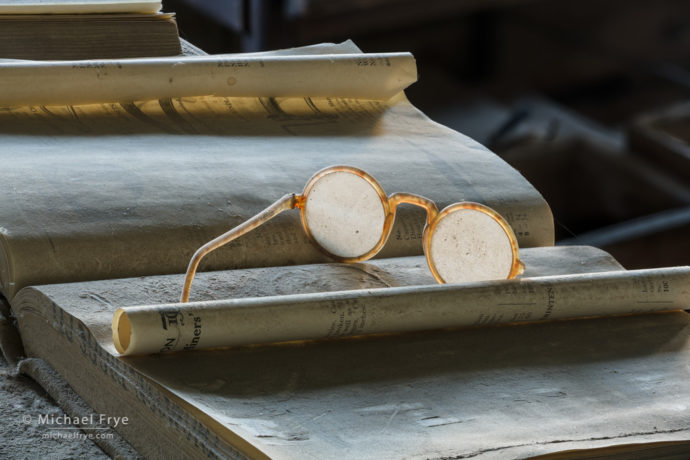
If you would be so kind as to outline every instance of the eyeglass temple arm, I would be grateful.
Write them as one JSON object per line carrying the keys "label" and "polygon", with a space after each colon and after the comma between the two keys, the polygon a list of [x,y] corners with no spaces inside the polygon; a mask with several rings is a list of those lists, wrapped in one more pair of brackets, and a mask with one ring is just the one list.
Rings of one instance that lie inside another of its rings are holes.
{"label": "eyeglass temple arm", "polygon": [[258,214],[243,223],[203,245],[195,252],[190,261],[187,269],[182,292],[180,302],[184,303],[188,301],[192,282],[200,262],[207,254],[258,227],[271,219],[280,213],[287,210],[294,209],[301,198],[294,193],[285,195],[273,204]]}
{"label": "eyeglass temple arm", "polygon": [[424,208],[427,212],[427,225],[431,223],[438,214],[438,209],[435,203],[429,199],[419,195],[407,193],[393,193],[388,198],[389,209],[391,210],[391,214],[395,214],[395,210],[399,204],[404,203],[410,204]]}

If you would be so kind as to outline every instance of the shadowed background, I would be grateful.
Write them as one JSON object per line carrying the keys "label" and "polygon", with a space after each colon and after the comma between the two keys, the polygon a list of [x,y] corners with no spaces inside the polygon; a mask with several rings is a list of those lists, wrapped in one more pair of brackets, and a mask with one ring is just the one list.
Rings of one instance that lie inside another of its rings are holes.
{"label": "shadowed background", "polygon": [[210,53],[256,51],[352,39],[366,52],[411,51],[417,60],[421,78],[406,92],[413,103],[435,120],[472,137],[492,149],[524,174],[550,203],[555,217],[557,244],[589,244],[608,250],[628,269],[690,263],[690,111],[690,4],[681,0],[620,0],[567,2],[551,0],[355,0],[341,3],[324,0],[164,0],[164,10],[176,12],[181,36]]}

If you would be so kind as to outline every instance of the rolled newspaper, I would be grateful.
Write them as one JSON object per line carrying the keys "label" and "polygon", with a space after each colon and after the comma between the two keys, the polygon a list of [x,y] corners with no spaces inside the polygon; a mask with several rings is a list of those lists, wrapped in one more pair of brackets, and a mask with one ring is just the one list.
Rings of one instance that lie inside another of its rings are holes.
{"label": "rolled newspaper", "polygon": [[238,56],[234,55],[192,56],[82,61],[0,61],[0,108],[24,105],[49,105],[102,103],[199,96],[242,97],[337,97],[387,100],[417,80],[416,62],[410,53],[386,53],[380,54],[275,55]]}
{"label": "rolled newspaper", "polygon": [[543,277],[453,285],[413,286],[377,289],[236,299],[206,302],[181,303],[121,308],[114,313],[112,324],[113,340],[118,352],[127,355],[312,339],[321,339],[370,334],[549,320],[676,310],[690,308],[690,267],[668,268]]}

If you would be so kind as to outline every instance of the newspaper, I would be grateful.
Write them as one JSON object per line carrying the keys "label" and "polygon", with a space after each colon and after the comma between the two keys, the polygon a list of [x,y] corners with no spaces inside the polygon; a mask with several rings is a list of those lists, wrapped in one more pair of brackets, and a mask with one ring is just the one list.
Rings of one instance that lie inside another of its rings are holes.
{"label": "newspaper", "polygon": [[208,96],[227,97],[320,97],[374,99],[388,100],[416,81],[417,73],[414,59],[410,53],[359,54],[294,55],[234,55],[190,56],[84,61],[12,61],[0,62],[0,107],[32,105],[67,105],[149,100],[176,97]]}
{"label": "newspaper", "polygon": [[[178,97],[155,100],[104,104],[16,107],[0,111],[0,179],[5,199],[0,201],[0,292],[9,300],[26,285],[184,272],[191,256],[199,246],[260,212],[286,193],[300,193],[313,173],[332,164],[346,164],[364,169],[379,181],[387,194],[406,191],[430,198],[441,208],[458,201],[475,201],[492,207],[510,223],[521,247],[553,245],[553,216],[540,194],[515,170],[479,143],[429,120],[400,93],[385,101],[330,97]],[[307,241],[297,211],[288,212],[204,259],[201,270],[225,269],[322,262],[328,260]],[[389,241],[380,254],[381,258],[422,254],[421,235],[426,217],[423,211],[401,206]],[[350,55],[359,51],[351,42],[283,51],[281,56]]]}
{"label": "newspaper", "polygon": [[[524,457],[570,450],[631,444],[688,441],[688,315],[683,312],[641,314],[583,320],[549,321],[506,327],[483,327],[308,342],[118,357],[109,328],[113,313],[118,307],[171,302],[179,295],[183,274],[43,286],[24,289],[13,302],[28,354],[41,356],[62,373],[95,410],[130,418],[130,425],[117,427],[142,455],[232,456],[228,445],[240,452],[233,456],[285,458],[473,457],[483,459]],[[687,306],[687,267],[658,276],[630,274],[637,284],[627,284],[622,267],[603,251],[586,247],[546,247],[522,250],[527,280],[470,287],[477,294],[482,291],[493,297],[537,300],[533,308],[543,315],[548,307],[547,281],[554,290],[552,316],[569,305],[572,311],[588,314],[587,302],[598,306],[602,290],[576,280],[606,279],[610,292],[603,295],[619,307],[629,298],[628,312],[641,300],[640,309],[674,308],[662,302],[674,301]],[[373,294],[408,288],[425,292],[425,301],[438,293],[447,299],[457,287],[435,285],[422,257],[380,259],[357,264],[319,264],[199,273],[193,300],[258,297],[256,303],[280,295],[309,294],[327,299],[336,291],[369,290],[364,296],[369,305],[391,301]],[[570,289],[584,301],[579,307],[566,299]],[[536,287],[532,298],[520,286]],[[519,306],[503,306],[504,311],[514,312]],[[419,303],[419,310],[429,311],[429,304]],[[456,307],[472,309],[481,304]]]}

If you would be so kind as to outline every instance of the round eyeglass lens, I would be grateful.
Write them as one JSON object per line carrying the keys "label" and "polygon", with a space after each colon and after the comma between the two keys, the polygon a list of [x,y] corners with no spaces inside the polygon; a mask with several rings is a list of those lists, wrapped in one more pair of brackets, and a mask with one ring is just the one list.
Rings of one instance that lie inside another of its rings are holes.
{"label": "round eyeglass lens", "polygon": [[459,208],[442,217],[433,230],[430,243],[430,258],[439,276],[447,283],[469,282],[508,278],[513,264],[513,251],[509,237],[501,225],[490,215],[479,210],[468,208]]}
{"label": "round eyeglass lens", "polygon": [[335,256],[343,258],[357,258],[371,251],[381,239],[385,220],[385,210],[380,196],[372,184],[358,175],[348,171],[336,171],[322,176],[313,184],[308,192],[304,209],[306,224],[313,239],[327,251]]}

